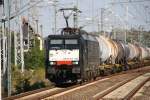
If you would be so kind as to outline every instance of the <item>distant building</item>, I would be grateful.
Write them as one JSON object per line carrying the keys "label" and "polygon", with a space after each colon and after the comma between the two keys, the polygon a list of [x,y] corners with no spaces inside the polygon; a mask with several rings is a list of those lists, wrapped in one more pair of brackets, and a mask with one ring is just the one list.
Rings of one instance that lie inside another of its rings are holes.
{"label": "distant building", "polygon": [[35,38],[39,40],[40,41],[40,45],[39,46],[40,50],[43,50],[43,41],[42,37],[38,34],[37,35],[34,29],[29,23],[26,19],[27,18],[22,18],[22,25],[23,23],[22,28],[23,35],[24,47],[24,52],[28,52],[26,51],[30,50],[30,48],[34,47],[34,42]]}

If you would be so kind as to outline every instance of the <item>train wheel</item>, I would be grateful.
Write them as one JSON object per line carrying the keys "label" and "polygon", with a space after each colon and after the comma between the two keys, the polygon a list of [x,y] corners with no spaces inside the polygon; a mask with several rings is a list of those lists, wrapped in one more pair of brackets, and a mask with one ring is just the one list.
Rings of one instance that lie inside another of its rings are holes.
{"label": "train wheel", "polygon": [[82,85],[83,81],[82,80],[78,83],[81,85]]}
{"label": "train wheel", "polygon": [[88,82],[90,79],[90,71],[88,71],[86,72],[87,78]]}
{"label": "train wheel", "polygon": [[119,67],[117,67],[117,72],[116,70],[117,73],[121,72],[121,68]]}
{"label": "train wheel", "polygon": [[94,76],[93,80],[96,80],[96,77]]}
{"label": "train wheel", "polygon": [[119,68],[119,72],[123,71],[123,67],[121,65]]}
{"label": "train wheel", "polygon": [[92,80],[92,72],[90,70],[90,80]]}
{"label": "train wheel", "polygon": [[104,76],[105,72],[104,70],[100,70],[100,75]]}
{"label": "train wheel", "polygon": [[111,73],[113,74],[117,72],[117,70],[115,66],[112,68],[112,72]]}
{"label": "train wheel", "polygon": [[98,69],[98,76],[102,75],[101,74],[100,69]]}
{"label": "train wheel", "polygon": [[97,75],[97,71],[93,71],[92,74],[93,81],[94,80],[96,80]]}

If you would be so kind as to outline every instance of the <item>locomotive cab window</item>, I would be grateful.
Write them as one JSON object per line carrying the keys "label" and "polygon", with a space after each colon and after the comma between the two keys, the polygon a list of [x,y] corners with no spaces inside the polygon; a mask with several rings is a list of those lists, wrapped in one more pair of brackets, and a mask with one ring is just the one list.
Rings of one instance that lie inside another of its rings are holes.
{"label": "locomotive cab window", "polygon": [[78,44],[78,40],[76,39],[71,39],[69,40],[68,38],[66,41],[65,39],[65,44]]}
{"label": "locomotive cab window", "polygon": [[59,39],[57,40],[50,40],[50,44],[63,44],[63,40]]}
{"label": "locomotive cab window", "polygon": [[64,47],[63,43],[63,39],[53,39],[51,40],[50,41],[50,49],[62,49]]}
{"label": "locomotive cab window", "polygon": [[68,49],[79,49],[78,40],[76,39],[66,39],[65,42],[65,48]]}

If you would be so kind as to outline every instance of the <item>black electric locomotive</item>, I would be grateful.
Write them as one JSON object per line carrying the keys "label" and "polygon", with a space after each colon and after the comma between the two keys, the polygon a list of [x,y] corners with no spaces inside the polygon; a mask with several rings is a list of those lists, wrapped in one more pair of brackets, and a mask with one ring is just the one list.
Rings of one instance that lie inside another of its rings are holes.
{"label": "black electric locomotive", "polygon": [[59,84],[71,82],[76,82],[79,80],[81,81],[90,79],[95,77],[98,76],[97,67],[100,63],[99,51],[99,45],[97,39],[96,40],[95,36],[91,35],[86,32],[82,30],[70,28],[64,28],[61,33],[60,35],[49,35],[46,40],[46,78],[47,78],[51,81],[57,83],[55,84]]}

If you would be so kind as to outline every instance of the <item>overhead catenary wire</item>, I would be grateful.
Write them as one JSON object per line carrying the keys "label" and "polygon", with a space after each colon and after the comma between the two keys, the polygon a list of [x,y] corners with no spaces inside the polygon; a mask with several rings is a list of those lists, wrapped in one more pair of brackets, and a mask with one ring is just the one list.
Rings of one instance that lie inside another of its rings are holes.
{"label": "overhead catenary wire", "polygon": [[[12,19],[18,16],[27,11],[33,7],[41,3],[41,2],[45,2],[42,0],[38,0],[40,1],[37,1],[33,4],[27,7],[23,7],[22,9],[17,12],[9,14],[11,15],[10,18],[11,19]],[[5,20],[8,20],[7,16]],[[1,22],[3,20],[1,19],[0,19]],[[23,9],[24,8],[26,9]]]}
{"label": "overhead catenary wire", "polygon": [[110,4],[114,4],[125,3],[136,3],[140,2],[138,3],[146,2],[150,2],[150,0],[129,0],[129,2],[127,1],[121,1],[113,3]]}

